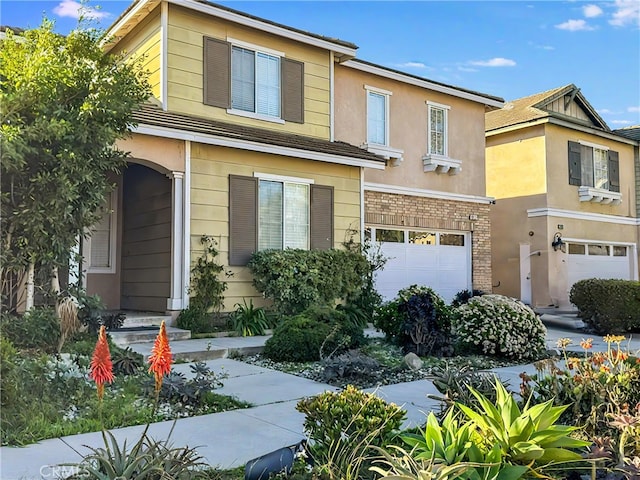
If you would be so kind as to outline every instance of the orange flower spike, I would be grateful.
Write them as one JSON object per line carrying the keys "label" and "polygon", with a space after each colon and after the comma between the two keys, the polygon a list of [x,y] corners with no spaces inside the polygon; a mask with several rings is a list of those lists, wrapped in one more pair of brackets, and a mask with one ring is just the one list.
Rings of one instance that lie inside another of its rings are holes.
{"label": "orange flower spike", "polygon": [[105,326],[101,326],[99,333],[98,340],[91,360],[89,377],[94,380],[97,386],[98,398],[102,400],[104,389],[104,382],[112,383],[114,379],[113,367],[106,335]]}
{"label": "orange flower spike", "polygon": [[171,371],[172,356],[166,332],[165,322],[163,321],[161,325],[160,330],[155,340],[149,359],[150,368],[149,369],[149,373],[153,372],[155,377],[155,388],[157,393],[162,385],[162,378]]}

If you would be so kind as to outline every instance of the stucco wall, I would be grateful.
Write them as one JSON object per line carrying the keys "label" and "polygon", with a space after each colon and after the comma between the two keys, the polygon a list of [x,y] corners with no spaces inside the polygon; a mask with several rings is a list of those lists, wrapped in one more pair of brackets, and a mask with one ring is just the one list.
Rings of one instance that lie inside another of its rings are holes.
{"label": "stucco wall", "polygon": [[[393,92],[389,99],[389,147],[405,150],[402,163],[396,167],[389,166],[383,171],[366,170],[365,181],[370,182],[475,195],[485,195],[485,168],[484,163],[485,151],[484,120],[485,110],[482,104],[382,77],[337,64],[335,68],[335,139],[362,146],[367,140],[366,85]],[[428,122],[428,101],[448,106],[448,153],[451,158],[462,161],[462,171],[457,175],[440,174],[433,172],[425,172],[422,157],[427,154]]]}

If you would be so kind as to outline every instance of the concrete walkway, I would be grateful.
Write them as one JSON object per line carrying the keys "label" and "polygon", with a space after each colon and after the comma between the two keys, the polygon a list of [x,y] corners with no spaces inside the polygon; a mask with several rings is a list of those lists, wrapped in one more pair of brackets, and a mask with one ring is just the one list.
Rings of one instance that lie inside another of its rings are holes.
{"label": "concrete walkway", "polygon": [[[206,362],[214,372],[226,372],[229,376],[217,392],[233,396],[254,404],[252,408],[183,419],[152,424],[149,431],[151,438],[165,439],[173,427],[171,441],[173,445],[195,447],[210,465],[225,469],[243,465],[249,460],[284,446],[296,443],[304,438],[303,425],[304,416],[294,408],[300,398],[317,394],[335,387],[281,372],[275,371],[228,358],[218,358]],[[98,432],[42,441],[24,448],[0,447],[0,480],[53,479],[74,473],[69,468],[55,465],[80,461],[79,453],[88,453],[86,446],[103,446],[102,434]],[[423,424],[427,412],[438,408],[437,402],[426,397],[429,393],[438,394],[430,380],[420,380],[370,389],[386,400],[402,406],[407,410],[407,426]],[[217,347],[228,349],[221,356],[243,347],[254,348],[265,339],[235,337],[211,340],[210,350]],[[578,351],[580,339],[589,337],[577,330],[565,330],[548,325],[547,344],[550,349],[554,349],[559,338],[571,338]],[[496,369],[500,377],[509,381],[513,390],[517,388],[521,371],[534,372],[532,364]],[[139,437],[145,426],[135,426],[111,431],[121,443],[127,438],[127,445],[132,445]],[[640,335],[628,342],[631,351],[640,352]],[[594,340],[594,350],[606,349],[606,345],[600,337],[591,336]],[[176,364],[175,370],[189,374],[189,364]],[[184,348],[189,351],[189,346],[172,344],[173,349]]]}

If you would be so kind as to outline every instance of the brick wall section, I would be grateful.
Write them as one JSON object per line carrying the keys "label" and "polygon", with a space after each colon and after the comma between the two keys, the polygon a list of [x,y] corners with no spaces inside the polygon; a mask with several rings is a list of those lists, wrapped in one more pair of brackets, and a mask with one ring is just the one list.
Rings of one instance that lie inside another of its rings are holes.
{"label": "brick wall section", "polygon": [[[489,205],[485,204],[393,194],[367,191],[365,195],[365,225],[393,226],[407,228],[412,227],[471,232],[472,244],[472,281],[474,289],[480,289],[486,292],[492,292],[491,251]],[[477,220],[469,220],[471,215],[477,216]]]}

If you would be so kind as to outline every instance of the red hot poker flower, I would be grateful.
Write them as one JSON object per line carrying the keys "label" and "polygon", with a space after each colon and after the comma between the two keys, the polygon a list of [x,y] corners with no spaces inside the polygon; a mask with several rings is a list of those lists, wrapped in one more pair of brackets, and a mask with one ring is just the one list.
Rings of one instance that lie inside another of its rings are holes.
{"label": "red hot poker flower", "polygon": [[91,360],[89,377],[94,380],[97,386],[98,398],[102,400],[104,389],[104,382],[112,383],[114,379],[113,368],[106,336],[105,326],[103,325],[100,329],[97,343]]}
{"label": "red hot poker flower", "polygon": [[155,387],[157,393],[162,385],[162,379],[164,375],[169,374],[171,370],[172,356],[166,332],[165,322],[163,321],[161,325],[160,330],[155,340],[149,359],[150,368],[149,369],[149,373],[153,372],[155,377]]}

